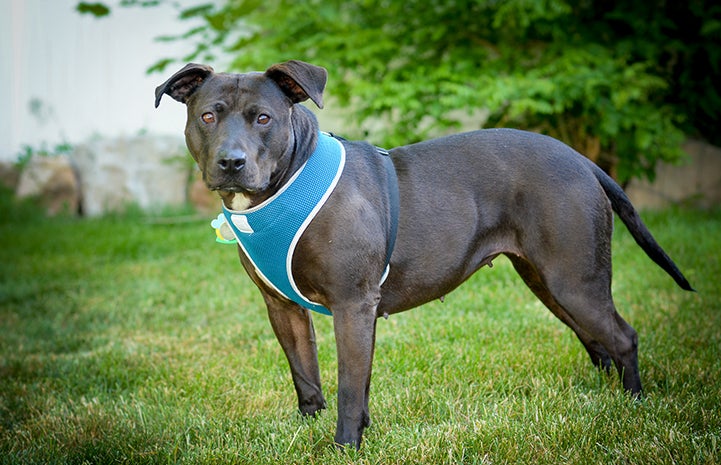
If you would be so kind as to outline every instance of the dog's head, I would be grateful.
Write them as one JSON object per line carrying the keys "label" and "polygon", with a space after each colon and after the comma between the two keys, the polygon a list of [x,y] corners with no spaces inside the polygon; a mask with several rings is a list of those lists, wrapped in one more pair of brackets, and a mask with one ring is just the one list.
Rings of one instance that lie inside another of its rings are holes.
{"label": "dog's head", "polygon": [[317,129],[316,121],[307,122],[310,112],[297,110],[294,104],[310,99],[319,107],[323,108],[322,95],[328,74],[324,68],[294,60],[272,66],[263,73],[232,74],[216,73],[208,65],[188,64],[155,90],[155,107],[159,105],[162,96],[166,94],[187,105],[187,119],[185,131],[186,143],[201,171],[208,189],[219,191],[229,207],[246,207],[268,198],[292,172],[294,156],[305,146],[314,145]]}

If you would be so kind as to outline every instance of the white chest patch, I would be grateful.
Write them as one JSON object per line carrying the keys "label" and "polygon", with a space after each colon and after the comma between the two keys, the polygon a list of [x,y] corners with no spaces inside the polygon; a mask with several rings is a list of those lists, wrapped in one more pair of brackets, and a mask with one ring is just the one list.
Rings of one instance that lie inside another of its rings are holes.
{"label": "white chest patch", "polygon": [[247,210],[250,205],[250,200],[244,195],[236,193],[231,200],[230,209],[238,211]]}

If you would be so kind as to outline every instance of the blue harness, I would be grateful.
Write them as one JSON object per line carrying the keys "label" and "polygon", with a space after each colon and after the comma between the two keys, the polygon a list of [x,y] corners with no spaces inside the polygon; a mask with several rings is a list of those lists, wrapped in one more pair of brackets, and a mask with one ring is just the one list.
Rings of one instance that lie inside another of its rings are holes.
{"label": "blue harness", "polygon": [[295,248],[301,236],[333,191],[343,171],[345,163],[345,149],[339,141],[328,135],[320,133],[315,151],[298,171],[278,192],[261,204],[248,210],[238,211],[229,210],[223,204],[223,211],[226,220],[243,251],[253,264],[259,277],[272,288],[288,299],[308,309],[328,315],[332,314],[327,308],[304,297],[297,287],[292,274],[292,259]]}
{"label": "blue harness", "polygon": [[[286,298],[307,309],[327,315],[333,315],[327,308],[306,298],[297,287],[292,274],[292,262],[294,251],[301,236],[332,193],[343,171],[346,157],[344,147],[336,137],[320,132],[315,150],[306,162],[278,192],[258,206],[242,211],[229,210],[223,204],[223,212],[212,224],[216,229],[220,242],[227,242],[220,233],[223,220],[227,223],[242,250],[252,263],[258,275],[267,285]],[[388,153],[379,149],[379,153],[384,156],[390,184],[391,226],[387,247],[386,268],[380,284],[385,280],[389,271],[390,256],[394,246],[398,220],[398,192],[394,169]]]}

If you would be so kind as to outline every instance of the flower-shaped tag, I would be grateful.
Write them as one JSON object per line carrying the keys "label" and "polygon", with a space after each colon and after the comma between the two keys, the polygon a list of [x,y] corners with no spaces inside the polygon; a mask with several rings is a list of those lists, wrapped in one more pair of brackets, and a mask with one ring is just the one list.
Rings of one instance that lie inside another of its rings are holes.
{"label": "flower-shaped tag", "polygon": [[220,213],[217,218],[211,221],[211,227],[215,228],[216,238],[216,242],[226,244],[234,244],[237,242],[231,229],[227,222],[224,214]]}

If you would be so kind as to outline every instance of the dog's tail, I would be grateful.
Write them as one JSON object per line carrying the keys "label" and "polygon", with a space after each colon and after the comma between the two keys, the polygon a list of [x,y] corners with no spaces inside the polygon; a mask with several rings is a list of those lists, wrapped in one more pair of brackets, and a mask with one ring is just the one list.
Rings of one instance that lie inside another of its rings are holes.
{"label": "dog's tail", "polygon": [[637,243],[653,261],[669,274],[682,289],[689,291],[695,291],[673,261],[656,241],[642,220],[628,197],[620,186],[609,176],[594,163],[589,163],[596,177],[600,183],[609,199],[613,209],[618,215],[626,226]]}

